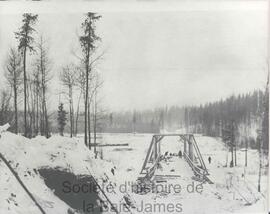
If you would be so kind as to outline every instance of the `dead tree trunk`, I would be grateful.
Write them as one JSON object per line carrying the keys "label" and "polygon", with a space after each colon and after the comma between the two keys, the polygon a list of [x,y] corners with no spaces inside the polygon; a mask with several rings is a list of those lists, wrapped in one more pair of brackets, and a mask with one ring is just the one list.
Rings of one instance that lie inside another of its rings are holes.
{"label": "dead tree trunk", "polygon": [[39,89],[40,85],[39,87],[39,80],[37,76],[36,81],[36,90],[35,88],[36,96],[36,121],[35,130],[35,134],[38,135],[39,129],[39,109],[40,111],[39,106],[39,102],[40,96]]}
{"label": "dead tree trunk", "polygon": [[27,132],[28,135],[26,136],[31,138],[32,136],[32,118],[33,120],[32,116],[31,107],[30,108],[31,104],[30,102],[33,101],[29,99],[29,95],[31,92],[31,83],[30,85],[28,81],[27,88],[27,102],[28,100],[27,105],[28,103],[27,108],[28,106],[27,110],[28,109],[27,113],[29,117]]}
{"label": "dead tree trunk", "polygon": [[82,92],[82,90],[80,90],[80,93],[77,105],[76,115],[75,122],[75,134],[74,132],[75,136],[76,136],[78,132],[78,122],[79,118],[80,104]]}
{"label": "dead tree trunk", "polygon": [[[258,192],[261,192],[261,179],[262,163],[262,143],[260,133],[259,133],[258,134],[257,141],[259,146],[258,150],[259,154],[259,169],[258,184]],[[259,129],[258,131],[259,132]]]}
{"label": "dead tree trunk", "polygon": [[94,118],[93,128],[94,136],[94,148],[95,158],[97,158],[97,153],[96,146],[97,140],[96,142],[97,136],[97,89],[95,89],[94,96],[94,116],[93,114]]}
{"label": "dead tree trunk", "polygon": [[85,115],[85,122],[84,120],[85,124],[84,123],[85,127],[85,131],[84,129],[85,133],[83,134],[85,134],[84,138],[85,144],[87,147],[88,131],[88,121],[87,123],[88,117],[88,100],[89,94],[88,96],[89,88],[89,60],[90,48],[88,48],[86,56],[86,80],[85,97],[85,113],[84,111]]}
{"label": "dead tree trunk", "polygon": [[91,119],[90,104],[91,103],[89,100],[88,109],[88,141],[90,151],[91,149],[91,145],[92,141],[91,143],[92,138],[91,129]]}
{"label": "dead tree trunk", "polygon": [[247,140],[245,140],[245,167],[247,167],[247,155],[248,147]]}
{"label": "dead tree trunk", "polygon": [[73,101],[73,87],[70,83],[69,88],[69,97],[70,113],[70,135],[71,139],[73,137],[74,129],[74,116]]}
{"label": "dead tree trunk", "polygon": [[13,48],[11,48],[6,62],[6,69],[5,76],[10,86],[13,93],[14,111],[14,120],[15,118],[14,131],[16,135],[18,132],[18,89],[21,83],[22,72],[21,65],[21,57],[19,53]]}
{"label": "dead tree trunk", "polygon": [[14,84],[14,104],[15,118],[15,133],[18,134],[18,117],[17,102],[17,88]]}
{"label": "dead tree trunk", "polygon": [[24,136],[27,137],[27,114],[26,116],[27,108],[27,85],[26,68],[26,49],[28,48],[24,47],[23,54],[23,70],[24,82],[23,80],[24,84]]}

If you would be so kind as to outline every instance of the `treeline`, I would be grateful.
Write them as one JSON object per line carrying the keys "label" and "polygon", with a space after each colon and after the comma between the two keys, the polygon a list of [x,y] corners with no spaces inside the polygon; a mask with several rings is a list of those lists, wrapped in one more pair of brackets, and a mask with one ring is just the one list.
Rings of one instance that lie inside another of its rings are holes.
{"label": "treeline", "polygon": [[[98,13],[86,13],[80,24],[80,31],[78,34],[78,44],[81,51],[72,53],[74,56],[74,63],[69,63],[64,65],[57,71],[51,72],[53,68],[53,64],[49,54],[49,45],[47,40],[36,30],[36,26],[39,16],[36,14],[24,13],[22,17],[22,24],[14,34],[14,37],[17,41],[17,46],[11,47],[7,52],[7,56],[3,68],[3,72],[7,83],[5,88],[0,91],[0,125],[10,123],[11,127],[10,130],[16,133],[21,133],[26,137],[30,138],[39,135],[50,137],[52,132],[57,129],[61,136],[65,129],[66,124],[69,123],[70,129],[70,138],[77,134],[78,130],[79,117],[83,114],[84,144],[91,149],[91,139],[94,139],[94,146],[96,142],[97,125],[102,114],[98,94],[98,90],[102,84],[100,76],[96,69],[96,65],[102,57],[104,53],[99,53],[98,48],[101,38],[96,33],[96,23],[101,17]],[[49,114],[48,103],[49,98],[53,94],[49,91],[50,83],[53,77],[58,77],[59,81],[62,85],[63,90],[59,96],[59,103],[53,109],[59,108],[56,115],[52,109]],[[79,97],[74,104],[74,96],[79,96]],[[64,103],[68,105],[67,110],[65,110]],[[94,149],[96,153],[95,145]]]}
{"label": "treeline", "polygon": [[[8,50],[6,60],[3,67],[4,71],[4,75],[7,83],[7,87],[1,91],[1,116],[0,120],[2,124],[7,122],[11,124],[11,130],[16,133],[21,132],[26,137],[32,137],[39,134],[50,137],[49,118],[47,107],[47,92],[48,84],[51,79],[51,61],[48,55],[48,45],[42,35],[37,32],[34,27],[38,19],[38,15],[28,13],[24,13],[22,19],[22,24],[15,33],[14,36],[17,41],[17,47],[12,47]],[[23,109],[22,113],[22,117],[21,119],[19,109]],[[18,130],[20,126],[22,130]],[[31,52],[32,56],[29,57]]]}
{"label": "treeline", "polygon": [[180,107],[176,106],[160,108],[154,110],[140,111],[129,111],[120,113],[116,112],[106,115],[105,119],[100,130],[104,132],[127,132],[156,133],[162,131],[176,132],[175,131],[185,133],[196,133],[216,137],[222,137],[223,130],[228,128],[233,123],[235,127],[235,133],[236,141],[239,147],[244,147],[248,141],[249,146],[256,148],[258,143],[256,139],[259,133],[261,133],[263,140],[263,147],[268,150],[268,117],[269,107],[268,103],[269,97],[268,89],[264,91],[257,90],[251,93],[238,95],[234,95],[222,100],[198,106],[190,106]]}
{"label": "treeline", "polygon": [[255,91],[252,93],[235,96],[232,96],[224,100],[221,100],[217,102],[210,103],[196,107],[188,107],[184,109],[184,119],[185,129],[189,132],[205,134],[205,135],[217,137],[222,137],[223,131],[227,129],[233,124],[237,146],[244,147],[248,143],[250,147],[258,148],[258,142],[256,139],[258,135],[262,135],[263,141],[263,148],[268,149],[268,128],[269,126],[268,121],[269,107],[268,103],[269,97],[268,88],[265,92],[261,91]]}
{"label": "treeline", "polygon": [[160,125],[159,113],[154,111],[128,111],[124,113],[121,113],[117,112],[106,115],[106,120],[102,128],[104,132],[117,133],[117,132],[126,133],[132,133],[130,132],[137,133],[159,133],[161,124]]}
{"label": "treeline", "polygon": [[[263,143],[263,148],[268,150],[268,129],[269,125],[268,120],[269,110],[268,101],[269,99],[268,90],[264,91],[256,90],[255,92],[239,95],[234,95],[222,100],[198,106],[186,106],[182,107],[174,106],[161,108],[157,108],[153,110],[133,111],[104,113],[99,115],[99,119],[96,125],[97,132],[120,133],[157,133],[165,131],[171,132],[192,133],[196,133],[214,137],[223,137],[223,131],[229,128],[233,122],[234,126],[235,141],[239,148],[243,148],[247,145],[252,148],[258,148],[258,141],[257,137],[261,135]],[[77,133],[83,133],[84,129],[84,113],[79,113],[77,125]],[[52,127],[57,127],[56,119],[58,114],[52,114]],[[69,122],[64,132],[69,132],[70,127]],[[92,121],[94,115],[91,114]],[[93,133],[93,127],[90,127]]]}

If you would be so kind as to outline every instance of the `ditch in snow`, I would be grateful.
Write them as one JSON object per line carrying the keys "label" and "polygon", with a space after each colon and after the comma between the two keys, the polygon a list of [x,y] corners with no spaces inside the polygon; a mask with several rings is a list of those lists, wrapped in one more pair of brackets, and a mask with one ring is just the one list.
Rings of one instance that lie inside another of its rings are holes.
{"label": "ditch in snow", "polygon": [[42,168],[38,170],[40,174],[44,179],[45,184],[52,190],[53,190],[54,194],[72,208],[80,213],[88,214],[92,213],[96,214],[101,213],[104,206],[101,205],[102,200],[100,199],[97,188],[94,178],[90,175],[76,175],[70,172],[64,171],[63,169],[51,168]]}

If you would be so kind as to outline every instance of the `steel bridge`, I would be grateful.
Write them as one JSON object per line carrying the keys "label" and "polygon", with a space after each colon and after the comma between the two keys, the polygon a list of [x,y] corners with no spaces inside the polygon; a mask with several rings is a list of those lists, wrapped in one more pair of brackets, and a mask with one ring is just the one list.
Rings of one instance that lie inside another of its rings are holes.
{"label": "steel bridge", "polygon": [[161,142],[164,137],[179,137],[180,142],[184,143],[183,156],[188,163],[197,179],[203,182],[214,183],[208,178],[209,174],[206,167],[195,138],[193,134],[154,134],[145,159],[141,170],[139,180],[151,180],[153,177],[157,168],[158,168],[159,163],[162,159],[161,148]]}

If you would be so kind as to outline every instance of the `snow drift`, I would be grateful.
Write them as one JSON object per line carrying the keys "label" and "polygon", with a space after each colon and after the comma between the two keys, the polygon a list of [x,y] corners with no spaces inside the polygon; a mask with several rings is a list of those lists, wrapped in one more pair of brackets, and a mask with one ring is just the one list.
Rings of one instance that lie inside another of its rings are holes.
{"label": "snow drift", "polygon": [[[113,167],[112,163],[98,159],[94,159],[94,154],[78,140],[59,136],[54,136],[48,139],[44,137],[38,137],[30,139],[7,132],[2,132],[0,142],[1,152],[29,190],[45,211],[47,213],[71,213],[82,212],[73,208],[59,198],[53,188],[49,188],[46,184],[47,182],[46,177],[42,177],[40,171],[45,169],[52,170],[56,169],[60,172],[65,172],[75,176],[93,176],[94,181],[101,186],[109,183],[115,185],[115,179],[111,171]],[[37,207],[17,181],[14,176],[5,164],[0,159],[0,169],[1,173],[0,180],[0,213],[40,213]],[[112,203],[120,204],[123,198],[123,194],[115,192],[111,194],[103,194],[100,191],[97,196],[104,201],[108,200]]]}

